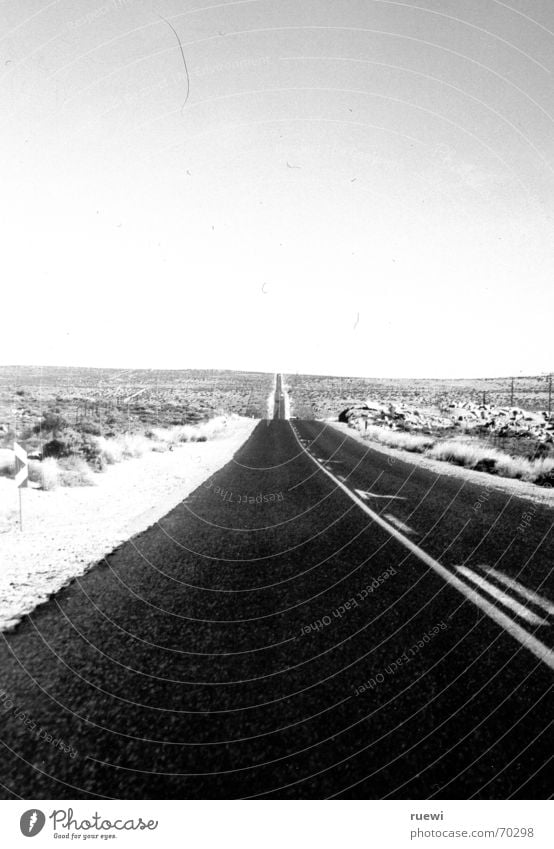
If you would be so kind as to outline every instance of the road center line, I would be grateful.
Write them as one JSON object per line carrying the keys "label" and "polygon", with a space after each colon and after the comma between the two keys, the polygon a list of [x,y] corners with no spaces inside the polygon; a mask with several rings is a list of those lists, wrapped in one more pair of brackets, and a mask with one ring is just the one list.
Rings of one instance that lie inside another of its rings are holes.
{"label": "road center line", "polygon": [[322,465],[301,443],[295,428],[291,422],[291,428],[296,440],[304,452],[356,505],[394,538],[446,581],[460,592],[522,645],[552,669],[554,669],[554,652],[547,646],[515,622],[507,615],[451,572],[374,511],[331,472]]}

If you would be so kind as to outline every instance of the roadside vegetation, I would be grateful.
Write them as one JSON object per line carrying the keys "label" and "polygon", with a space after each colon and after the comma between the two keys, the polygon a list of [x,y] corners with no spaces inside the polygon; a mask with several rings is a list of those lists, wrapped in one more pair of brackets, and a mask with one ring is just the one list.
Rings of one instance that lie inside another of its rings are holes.
{"label": "roadside vegetation", "polygon": [[0,476],[14,477],[13,442],[18,441],[30,456],[30,482],[46,491],[62,486],[90,486],[94,484],[94,474],[124,460],[141,457],[148,452],[166,452],[188,442],[206,442],[223,434],[230,415],[258,418],[264,417],[268,393],[273,385],[273,375],[241,372],[189,371],[145,371],[122,372],[117,370],[25,367],[18,368],[0,367]]}
{"label": "roadside vegetation", "polygon": [[510,377],[463,379],[404,379],[290,374],[286,376],[293,405],[293,415],[308,419],[326,419],[332,417],[345,408],[362,402],[368,398],[385,403],[413,405],[421,409],[445,409],[451,404],[459,405],[469,402],[511,407],[518,406],[530,411],[547,409],[550,385],[549,375],[518,376],[512,381]]}
{"label": "roadside vegetation", "polygon": [[554,456],[531,459],[521,456],[514,456],[482,443],[476,437],[466,436],[454,438],[437,438],[430,435],[412,434],[406,431],[396,430],[378,426],[358,427],[351,425],[360,432],[363,438],[392,448],[404,450],[421,454],[431,459],[452,463],[460,466],[487,473],[534,483],[540,486],[554,486]]}
{"label": "roadside vegetation", "polygon": [[[56,430],[56,435],[44,442],[42,451],[32,455],[29,465],[29,480],[47,492],[61,486],[94,486],[94,473],[103,472],[107,467],[128,459],[139,458],[150,451],[165,452],[189,442],[206,442],[222,435],[227,427],[228,417],[220,416],[206,422],[195,425],[176,426],[169,428],[153,428],[142,433],[124,434],[109,438],[88,433],[83,434],[73,428]],[[0,476],[13,477],[15,472],[12,451],[4,449],[0,455]]]}
{"label": "roadside vegetation", "polygon": [[552,412],[552,382],[549,375],[506,378],[443,380],[380,379],[302,375],[287,375],[291,395],[292,415],[299,418],[336,420],[356,429],[364,439],[395,449],[403,450],[489,474],[521,480],[543,486],[554,486],[554,416]]}

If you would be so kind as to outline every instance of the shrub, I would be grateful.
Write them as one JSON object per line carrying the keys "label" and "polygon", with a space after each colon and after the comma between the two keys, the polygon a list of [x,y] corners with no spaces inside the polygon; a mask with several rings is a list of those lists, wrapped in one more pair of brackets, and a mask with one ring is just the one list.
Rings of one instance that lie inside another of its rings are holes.
{"label": "shrub", "polygon": [[496,459],[497,452],[493,449],[484,449],[468,441],[465,441],[452,439],[435,444],[426,454],[433,459],[442,460],[466,467],[473,468],[482,461]]}
{"label": "shrub", "polygon": [[46,411],[43,415],[41,422],[35,426],[35,432],[40,432],[40,431],[56,433],[66,428],[68,424],[64,417],[57,412],[53,411]]}
{"label": "shrub", "polygon": [[536,483],[543,486],[554,483],[554,459],[529,460],[523,457],[515,457],[492,448],[485,447],[468,441],[456,440],[449,440],[437,443],[427,454],[430,458],[447,461],[479,471],[483,471],[505,477]]}
{"label": "shrub", "polygon": [[81,486],[90,486],[95,484],[91,474],[91,471],[85,460],[80,457],[74,455],[58,461],[58,469],[59,481],[62,486],[70,487]]}
{"label": "shrub", "polygon": [[535,481],[538,485],[554,487],[554,458],[545,458],[534,461]]}
{"label": "shrub", "polygon": [[95,422],[89,421],[84,421],[79,423],[79,431],[84,434],[99,436],[102,434],[102,430],[99,424]]}
{"label": "shrub", "polygon": [[102,461],[109,465],[119,462],[122,458],[122,451],[121,446],[117,443],[115,439],[100,438],[96,440],[98,448],[100,458],[101,457]]}
{"label": "shrub", "polygon": [[405,450],[413,452],[422,453],[428,448],[433,446],[435,442],[433,437],[418,434],[414,434],[404,431],[395,431],[387,428],[375,426],[369,426],[365,431],[361,430],[362,435],[365,435],[368,439],[376,441],[386,446]]}
{"label": "shrub", "polygon": [[40,480],[41,488],[46,491],[50,491],[56,488],[59,484],[59,475],[58,462],[54,457],[49,457],[40,463]]}
{"label": "shrub", "polygon": [[536,476],[533,462],[521,457],[513,457],[509,455],[505,455],[500,452],[496,459],[495,469],[495,473],[505,477],[515,478],[532,482]]}
{"label": "shrub", "polygon": [[65,456],[67,449],[66,443],[64,441],[57,439],[53,439],[43,445],[43,458],[56,458]]}
{"label": "shrub", "polygon": [[0,476],[7,477],[13,477],[15,473],[15,469],[14,456],[12,450],[2,450],[0,453]]}
{"label": "shrub", "polygon": [[42,485],[42,463],[37,460],[30,460],[29,463],[29,481],[32,483],[37,483]]}
{"label": "shrub", "polygon": [[135,458],[140,457],[149,450],[151,447],[146,437],[141,435],[126,435],[118,440],[121,444],[122,448],[122,456],[128,458]]}
{"label": "shrub", "polygon": [[82,455],[87,462],[93,465],[97,465],[101,464],[100,452],[97,439],[89,434],[84,434],[82,437],[78,453]]}
{"label": "shrub", "polygon": [[81,456],[88,462],[96,464],[98,460],[100,452],[98,447],[98,443],[96,438],[87,433],[81,433],[73,429],[65,429],[61,433],[59,438],[55,438],[46,443],[43,447],[43,457],[53,457],[59,459],[76,455]]}

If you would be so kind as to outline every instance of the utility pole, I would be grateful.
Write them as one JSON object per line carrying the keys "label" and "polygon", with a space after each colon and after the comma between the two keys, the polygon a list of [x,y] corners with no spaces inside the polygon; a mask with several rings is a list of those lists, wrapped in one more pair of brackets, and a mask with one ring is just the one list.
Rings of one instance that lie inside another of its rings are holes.
{"label": "utility pole", "polygon": [[552,398],[552,373],[550,373],[548,379],[548,411],[549,417],[551,416]]}
{"label": "utility pole", "polygon": [[510,406],[513,407],[514,403],[514,377],[512,377],[511,380],[511,399]]}

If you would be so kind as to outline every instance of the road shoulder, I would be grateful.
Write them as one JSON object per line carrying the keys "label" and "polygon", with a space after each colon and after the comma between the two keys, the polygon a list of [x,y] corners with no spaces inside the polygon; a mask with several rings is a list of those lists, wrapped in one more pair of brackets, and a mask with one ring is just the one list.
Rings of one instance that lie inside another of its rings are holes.
{"label": "road shoulder", "polygon": [[[13,521],[9,530],[0,536],[0,630],[9,630],[37,606],[75,578],[81,576],[105,556],[128,539],[145,530],[165,515],[220,468],[228,463],[252,433],[260,420],[232,417],[222,435],[207,442],[188,443],[167,453],[150,452],[139,459],[127,460],[107,469],[104,473],[93,475],[94,487],[62,488],[50,492],[30,489],[23,491],[24,528],[22,533]],[[16,512],[17,496],[13,481],[0,478],[0,510]]]}
{"label": "road shoulder", "polygon": [[324,420],[324,424],[333,428],[343,434],[350,437],[361,444],[393,459],[423,468],[440,475],[446,475],[458,477],[470,483],[492,489],[534,502],[554,507],[554,490],[511,478],[505,478],[477,471],[442,461],[434,460],[416,453],[388,447],[374,441],[366,439],[358,432],[344,423],[331,420]]}

